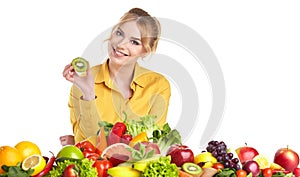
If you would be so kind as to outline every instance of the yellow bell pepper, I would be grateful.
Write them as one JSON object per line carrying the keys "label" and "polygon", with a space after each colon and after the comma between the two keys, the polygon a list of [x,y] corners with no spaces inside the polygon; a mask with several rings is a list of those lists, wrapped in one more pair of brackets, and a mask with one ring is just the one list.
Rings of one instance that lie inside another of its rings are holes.
{"label": "yellow bell pepper", "polygon": [[146,132],[142,132],[137,135],[138,136],[133,137],[133,139],[129,142],[129,146],[133,147],[139,142],[149,141],[148,140],[147,133]]}

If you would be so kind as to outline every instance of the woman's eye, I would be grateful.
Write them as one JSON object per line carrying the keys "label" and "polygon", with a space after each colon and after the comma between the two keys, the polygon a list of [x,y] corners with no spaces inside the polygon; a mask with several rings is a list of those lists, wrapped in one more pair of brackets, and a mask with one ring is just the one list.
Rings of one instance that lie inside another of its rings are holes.
{"label": "woman's eye", "polygon": [[134,45],[139,45],[139,42],[138,42],[134,40],[133,40],[130,42]]}
{"label": "woman's eye", "polygon": [[122,34],[120,31],[116,31],[116,35],[119,36],[123,35]]}

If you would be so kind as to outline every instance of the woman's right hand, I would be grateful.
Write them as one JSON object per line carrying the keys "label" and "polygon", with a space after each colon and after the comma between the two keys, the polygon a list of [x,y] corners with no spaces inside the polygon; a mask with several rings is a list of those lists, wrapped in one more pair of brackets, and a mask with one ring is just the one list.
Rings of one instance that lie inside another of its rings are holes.
{"label": "woman's right hand", "polygon": [[86,72],[86,75],[82,76],[78,75],[71,64],[67,64],[69,65],[66,65],[63,71],[63,77],[67,80],[71,82],[77,86],[81,91],[83,95],[83,99],[86,100],[90,100],[95,99],[94,88],[94,79],[90,69],[89,65],[88,63],[88,68]]}

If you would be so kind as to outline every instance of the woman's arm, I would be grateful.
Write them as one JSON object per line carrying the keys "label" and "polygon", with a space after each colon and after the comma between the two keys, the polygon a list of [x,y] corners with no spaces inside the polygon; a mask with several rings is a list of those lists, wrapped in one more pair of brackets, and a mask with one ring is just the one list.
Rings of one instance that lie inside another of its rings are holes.
{"label": "woman's arm", "polygon": [[163,126],[166,122],[169,104],[169,102],[171,94],[171,89],[168,80],[164,79],[163,79],[158,83],[156,83],[159,88],[160,91],[152,96],[150,103],[152,106],[149,113],[151,115],[156,115],[157,117],[157,123],[159,126]]}
{"label": "woman's arm", "polygon": [[83,101],[81,92],[77,87],[73,85],[71,89],[69,102],[70,116],[71,121],[73,129],[75,141],[76,142],[83,140],[91,136],[96,136],[97,132],[99,128],[98,126],[99,116],[97,109],[96,102],[96,98],[92,100],[84,100]]}

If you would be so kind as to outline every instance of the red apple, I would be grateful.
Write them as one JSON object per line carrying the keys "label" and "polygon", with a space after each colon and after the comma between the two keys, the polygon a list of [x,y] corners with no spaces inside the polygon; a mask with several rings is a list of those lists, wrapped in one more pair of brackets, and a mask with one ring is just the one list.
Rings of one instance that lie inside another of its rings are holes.
{"label": "red apple", "polygon": [[252,160],[253,160],[254,157],[259,154],[257,150],[255,148],[251,147],[250,147],[246,145],[247,146],[240,147],[236,149],[236,153],[242,165],[243,164],[247,161]]}
{"label": "red apple", "polygon": [[175,163],[177,165],[175,166],[181,167],[184,163],[189,162],[194,162],[194,156],[193,152],[188,146],[179,144],[173,144],[175,145],[171,145],[167,151],[166,155],[168,156],[169,154],[171,157],[171,163]]}
{"label": "red apple", "polygon": [[299,169],[298,167],[294,169],[293,172],[294,176],[296,177],[300,177],[300,167]]}
{"label": "red apple", "polygon": [[[158,145],[157,144],[152,142],[144,141],[145,142],[141,142],[141,146],[145,146],[145,152],[147,153],[151,151],[152,150],[154,150],[154,154],[160,154],[160,150]],[[134,149],[139,150],[140,148],[139,143],[135,145],[134,148]]]}
{"label": "red apple", "polygon": [[299,156],[296,152],[291,149],[287,148],[279,148],[275,154],[274,159],[274,163],[276,163],[282,167],[286,170],[293,172],[295,168],[299,165]]}
{"label": "red apple", "polygon": [[259,175],[260,174],[260,170],[259,165],[256,161],[252,160],[249,160],[245,162],[242,168],[242,169],[246,171],[248,175],[251,171],[253,177],[255,177]]}

